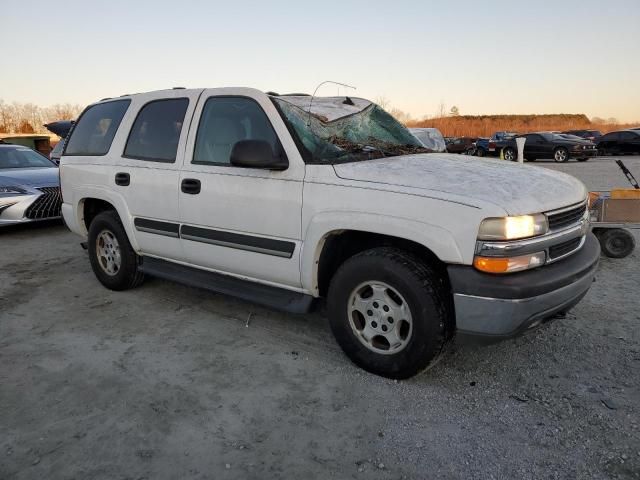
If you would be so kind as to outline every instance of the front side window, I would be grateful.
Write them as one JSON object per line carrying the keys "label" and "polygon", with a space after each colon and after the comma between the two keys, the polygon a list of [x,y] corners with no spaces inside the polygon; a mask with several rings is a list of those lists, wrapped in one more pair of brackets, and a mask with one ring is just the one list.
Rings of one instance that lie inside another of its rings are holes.
{"label": "front side window", "polygon": [[109,150],[114,137],[131,100],[127,100],[118,100],[94,105],[87,108],[83,113],[75,126],[67,143],[65,148],[64,155],[77,155],[98,156],[105,155]]}
{"label": "front side window", "polygon": [[267,116],[257,102],[248,98],[238,97],[211,97],[205,103],[198,128],[192,164],[205,164],[230,165],[230,158],[234,145],[238,142],[244,140],[261,140],[270,144],[275,157],[282,155],[282,148],[275,132]]}
{"label": "front side window", "polygon": [[179,98],[175,99],[166,99],[149,102],[141,108],[131,129],[124,153],[125,157],[143,160],[173,163],[176,158],[178,145],[186,112],[189,102],[188,98]]}
{"label": "front side window", "polygon": [[602,139],[604,141],[618,141],[619,139],[619,134],[616,132],[605,135]]}
{"label": "front side window", "polygon": [[50,168],[54,166],[53,163],[40,154],[32,150],[25,147],[26,148],[0,148],[0,169],[21,168]]}

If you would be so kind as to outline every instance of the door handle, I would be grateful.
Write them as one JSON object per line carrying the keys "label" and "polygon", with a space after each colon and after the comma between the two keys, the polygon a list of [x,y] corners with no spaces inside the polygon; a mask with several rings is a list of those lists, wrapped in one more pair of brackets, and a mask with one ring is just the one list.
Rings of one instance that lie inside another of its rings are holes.
{"label": "door handle", "polygon": [[201,183],[198,179],[184,178],[181,183],[181,190],[183,193],[195,195],[200,193],[201,189]]}
{"label": "door handle", "polygon": [[129,186],[130,184],[130,177],[129,173],[122,172],[118,172],[115,176],[115,181],[116,185],[123,186]]}

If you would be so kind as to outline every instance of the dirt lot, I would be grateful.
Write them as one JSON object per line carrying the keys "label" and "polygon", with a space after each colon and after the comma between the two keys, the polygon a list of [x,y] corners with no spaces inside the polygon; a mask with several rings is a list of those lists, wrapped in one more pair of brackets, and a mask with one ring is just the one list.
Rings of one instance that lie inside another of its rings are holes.
{"label": "dirt lot", "polygon": [[[8,229],[0,234],[0,479],[83,479],[366,478],[370,479],[429,478],[640,478],[640,250],[626,260],[603,259],[595,286],[573,313],[526,336],[489,347],[478,348],[453,344],[434,369],[410,381],[396,382],[372,376],[351,365],[332,340],[326,319],[320,315],[296,316],[274,312],[236,300],[158,280],[147,281],[141,288],[119,294],[105,290],[95,279],[78,239],[60,225]],[[541,165],[575,174],[594,190],[626,185],[626,181],[611,159],[595,159],[585,164]],[[640,158],[624,159],[640,179]]]}

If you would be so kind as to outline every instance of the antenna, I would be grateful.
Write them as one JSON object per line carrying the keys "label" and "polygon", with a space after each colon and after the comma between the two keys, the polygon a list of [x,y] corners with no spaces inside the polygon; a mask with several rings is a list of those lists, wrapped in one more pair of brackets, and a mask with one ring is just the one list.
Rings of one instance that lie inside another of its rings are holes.
{"label": "antenna", "polygon": [[343,83],[327,80],[322,82],[318,84],[311,97],[309,105],[308,117],[308,121],[307,126],[310,126],[311,122],[311,107],[317,91],[322,85],[329,83],[344,87],[354,89],[355,91],[356,87],[348,85]]}

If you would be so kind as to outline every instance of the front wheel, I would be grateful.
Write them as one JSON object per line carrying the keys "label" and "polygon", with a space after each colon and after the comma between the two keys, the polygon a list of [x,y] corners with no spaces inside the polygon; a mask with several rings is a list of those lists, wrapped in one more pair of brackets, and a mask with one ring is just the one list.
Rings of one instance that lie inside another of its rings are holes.
{"label": "front wheel", "polygon": [[555,150],[554,154],[554,158],[555,162],[561,163],[562,162],[567,162],[569,159],[569,153],[567,149],[563,147],[560,147]]}
{"label": "front wheel", "polygon": [[112,211],[107,211],[97,215],[90,224],[88,235],[88,251],[91,265],[95,275],[104,286],[112,290],[126,290],[139,285],[144,280],[144,275],[139,269],[139,258],[132,247],[122,224],[116,212]]}
{"label": "front wheel", "polygon": [[416,256],[391,247],[384,247],[365,251],[350,258],[338,269],[331,282],[328,295],[328,310],[330,326],[337,341],[345,353],[355,364],[372,373],[391,378],[400,379],[413,376],[434,362],[444,346],[451,313],[450,303],[442,280],[434,270]]}

